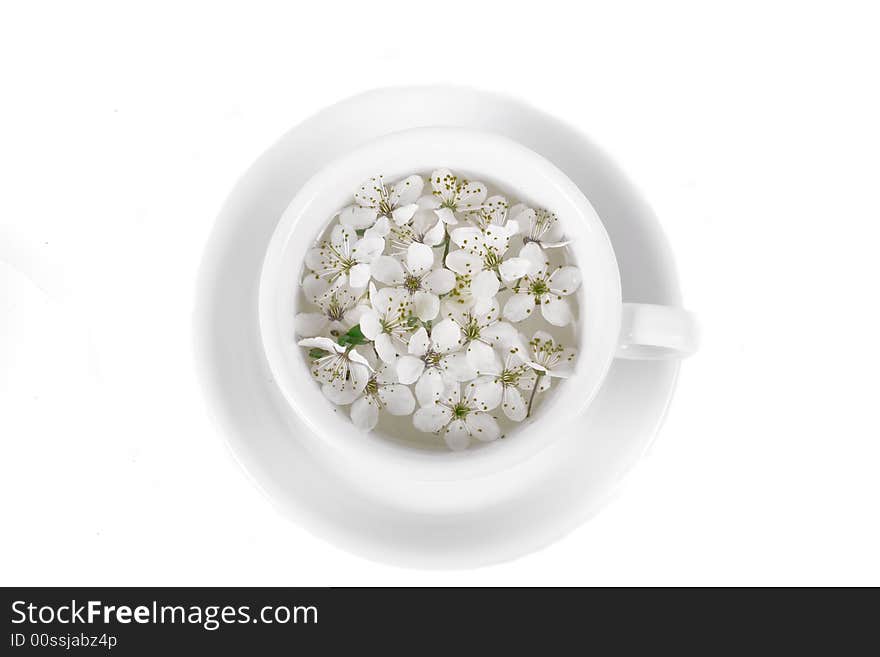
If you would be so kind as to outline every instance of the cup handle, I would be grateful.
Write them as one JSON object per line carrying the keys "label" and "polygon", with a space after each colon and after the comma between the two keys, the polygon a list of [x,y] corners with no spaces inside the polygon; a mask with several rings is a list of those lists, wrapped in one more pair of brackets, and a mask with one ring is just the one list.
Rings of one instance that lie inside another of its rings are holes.
{"label": "cup handle", "polygon": [[684,358],[694,353],[697,349],[699,340],[696,320],[691,313],[681,308],[660,305],[640,303],[623,303],[622,309],[621,330],[616,357],[626,359],[670,360]]}

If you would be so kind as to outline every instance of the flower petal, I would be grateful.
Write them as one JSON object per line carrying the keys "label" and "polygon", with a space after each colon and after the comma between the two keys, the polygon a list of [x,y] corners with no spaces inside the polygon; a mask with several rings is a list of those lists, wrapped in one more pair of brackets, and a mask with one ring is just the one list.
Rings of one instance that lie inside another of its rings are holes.
{"label": "flower petal", "polygon": [[483,212],[491,224],[496,225],[504,225],[508,214],[508,202],[505,197],[498,195],[493,195],[485,200],[483,204]]}
{"label": "flower petal", "polygon": [[516,221],[527,235],[537,220],[537,215],[534,209],[528,207],[520,203],[511,207],[508,215],[510,219]]}
{"label": "flower petal", "polygon": [[445,388],[445,383],[439,370],[435,368],[427,368],[419,378],[415,386],[415,391],[416,397],[420,406],[424,406],[432,404],[441,399]]}
{"label": "flower petal", "polygon": [[339,405],[345,405],[350,404],[362,395],[365,384],[361,387],[353,378],[342,380],[338,378],[330,382],[327,382],[322,385],[322,393],[333,403]]}
{"label": "flower petal", "polygon": [[429,292],[438,295],[448,294],[456,285],[455,274],[450,270],[443,268],[439,268],[428,274],[422,281],[423,288]]}
{"label": "flower petal", "polygon": [[470,365],[476,371],[478,375],[498,370],[498,357],[492,347],[482,341],[474,340],[469,343],[466,349],[467,358]]}
{"label": "flower petal", "polygon": [[425,364],[421,358],[409,355],[404,355],[397,359],[396,368],[399,381],[403,384],[408,385],[418,380],[424,370]]}
{"label": "flower petal", "polygon": [[305,263],[308,268],[314,272],[323,272],[328,268],[329,262],[325,257],[325,253],[323,249],[319,248],[312,248],[307,251],[305,258]]}
{"label": "flower petal", "polygon": [[561,224],[558,220],[552,220],[541,238],[541,244],[545,247],[568,243],[568,241],[564,239],[564,235]]}
{"label": "flower petal", "polygon": [[353,424],[359,429],[366,432],[371,431],[376,425],[378,421],[378,407],[374,401],[368,396],[362,396],[353,403],[350,410],[350,414]]}
{"label": "flower petal", "polygon": [[421,243],[415,242],[408,246],[406,258],[409,271],[412,275],[418,276],[424,272],[430,270],[434,263],[434,255],[431,247]]}
{"label": "flower petal", "polygon": [[481,339],[489,343],[491,346],[506,349],[514,343],[518,335],[517,331],[510,323],[499,321],[491,324],[481,329],[480,334]]}
{"label": "flower petal", "polygon": [[572,348],[565,348],[559,355],[559,359],[557,363],[553,368],[551,372],[552,376],[563,378],[568,378],[573,374],[576,357],[576,350]]}
{"label": "flower petal", "polygon": [[359,205],[377,208],[382,198],[383,192],[385,188],[384,182],[382,176],[374,176],[360,185],[359,189],[354,195],[355,200]]}
{"label": "flower petal", "polygon": [[351,255],[356,261],[363,263],[369,263],[376,259],[383,252],[385,245],[385,240],[379,237],[363,237],[355,243],[352,248]]}
{"label": "flower petal", "polygon": [[573,266],[566,266],[558,269],[550,276],[548,283],[551,291],[558,295],[569,295],[576,291],[581,285],[581,274],[578,268]]}
{"label": "flower petal", "polygon": [[466,404],[471,408],[479,411],[488,412],[498,407],[501,403],[503,391],[503,387],[499,385],[493,385],[489,383],[482,383],[472,382],[467,385]]}
{"label": "flower petal", "polygon": [[518,422],[524,420],[527,414],[527,404],[523,396],[518,389],[512,386],[508,386],[504,388],[501,406],[503,412],[509,419]]}
{"label": "flower petal", "polygon": [[378,312],[371,309],[363,314],[361,317],[360,326],[361,331],[366,338],[370,340],[375,340],[381,334],[382,330]]}
{"label": "flower petal", "polygon": [[469,433],[464,421],[460,420],[455,420],[449,424],[444,435],[444,440],[449,448],[454,451],[463,451],[469,446],[470,440]]}
{"label": "flower petal", "polygon": [[418,291],[414,293],[412,299],[414,312],[419,319],[426,322],[432,320],[437,317],[440,309],[440,302],[437,295],[427,292]]}
{"label": "flower petal", "polygon": [[393,415],[399,416],[412,414],[415,407],[415,400],[411,391],[406,385],[396,384],[380,386],[377,394],[387,411]]}
{"label": "flower petal", "polygon": [[357,229],[367,229],[375,224],[377,216],[377,212],[375,208],[353,205],[345,208],[339,213],[339,220],[342,225],[348,226]]}
{"label": "flower petal", "polygon": [[420,356],[424,356],[427,352],[430,345],[430,339],[425,328],[421,326],[410,338],[408,345],[408,353],[411,355]]}
{"label": "flower petal", "polygon": [[461,387],[459,383],[448,383],[448,381],[442,396],[443,402],[448,406],[453,407],[461,401]]}
{"label": "flower petal", "polygon": [[299,340],[297,344],[302,347],[322,349],[331,353],[343,353],[345,349],[332,340],[326,337],[312,337],[305,339]]}
{"label": "flower petal", "polygon": [[373,225],[364,232],[364,237],[373,238],[386,238],[390,231],[390,223],[387,217],[381,215]]}
{"label": "flower petal", "polygon": [[327,315],[323,313],[298,313],[294,319],[294,327],[296,335],[304,337],[313,337],[322,334],[329,324],[329,319]]}
{"label": "flower petal", "polygon": [[370,264],[360,263],[351,268],[349,271],[349,283],[352,288],[358,289],[362,289],[366,287],[370,280],[371,272],[371,268]]}
{"label": "flower petal", "polygon": [[333,246],[345,253],[349,253],[352,245],[356,243],[358,239],[355,229],[349,226],[338,224],[333,227],[330,236],[330,241]]}
{"label": "flower petal", "polygon": [[493,307],[497,304],[497,300],[493,297],[483,298],[485,297],[473,297],[473,314],[477,316],[482,316],[492,312]]}
{"label": "flower petal", "polygon": [[370,266],[373,278],[387,285],[399,285],[403,283],[404,279],[404,273],[403,268],[399,261],[392,257],[385,255],[380,255],[372,262]]}
{"label": "flower petal", "polygon": [[390,287],[386,287],[371,294],[371,301],[374,308],[383,316],[390,318],[405,317],[408,315],[410,302],[408,293],[404,290],[400,288]]}
{"label": "flower petal", "polygon": [[387,333],[381,333],[374,339],[374,345],[379,358],[385,363],[394,363],[399,355],[392,339]]}
{"label": "flower petal", "polygon": [[450,409],[445,406],[437,404],[433,404],[418,409],[413,416],[413,423],[416,429],[423,432],[427,432],[436,433],[440,431],[450,423],[453,417]]}
{"label": "flower petal", "polygon": [[453,200],[455,193],[455,186],[456,178],[448,168],[440,168],[433,171],[430,178],[432,189],[435,195],[444,200]]}
{"label": "flower petal", "polygon": [[519,251],[519,257],[526,259],[529,263],[529,269],[527,273],[529,276],[536,277],[542,276],[547,270],[548,265],[546,255],[537,243],[533,242],[529,242]]}
{"label": "flower petal", "polygon": [[488,442],[493,441],[500,437],[500,429],[496,421],[491,415],[481,412],[471,412],[466,416],[465,421],[468,431],[471,437],[484,442]]}
{"label": "flower petal", "polygon": [[493,250],[498,254],[503,256],[507,252],[510,242],[511,232],[507,226],[499,226],[494,224],[488,226],[486,230],[484,239],[487,247]]}
{"label": "flower petal", "polygon": [[446,267],[456,273],[463,275],[473,275],[483,270],[483,260],[478,256],[463,250],[456,250],[449,253],[446,258],[445,263]]}
{"label": "flower petal", "polygon": [[420,197],[416,202],[420,209],[421,210],[434,210],[440,207],[441,203],[440,198],[432,194],[428,194]]}
{"label": "flower petal", "polygon": [[564,297],[551,294],[543,296],[541,304],[541,312],[544,318],[551,324],[558,326],[567,326],[572,321],[572,313],[568,302]]}
{"label": "flower petal", "polygon": [[487,193],[487,188],[483,183],[477,182],[469,182],[459,189],[455,199],[457,209],[464,212],[481,206],[486,199]]}
{"label": "flower petal", "polygon": [[440,207],[435,210],[435,213],[438,218],[443,224],[451,225],[455,225],[459,222],[451,209],[444,207]]}
{"label": "flower petal", "polygon": [[538,244],[534,242],[530,242],[519,250],[519,257],[529,261],[529,268],[528,275],[534,277],[540,277],[547,273],[547,268],[549,264],[547,261],[547,256]]}
{"label": "flower petal", "polygon": [[508,283],[516,280],[528,274],[532,267],[532,263],[528,259],[520,257],[511,257],[501,263],[499,267],[499,271],[503,281]]}
{"label": "flower petal", "polygon": [[432,328],[431,335],[431,342],[436,352],[446,353],[458,348],[461,335],[460,327],[450,319],[447,318],[439,322]]}
{"label": "flower petal", "polygon": [[493,271],[482,271],[474,277],[471,286],[471,292],[474,297],[478,299],[493,299],[500,289],[500,283],[497,277]]}
{"label": "flower petal", "polygon": [[523,320],[530,316],[534,310],[535,304],[534,296],[523,293],[519,293],[510,297],[505,304],[502,315],[505,319],[511,322],[518,322]]}
{"label": "flower petal", "polygon": [[392,217],[395,224],[402,226],[408,223],[412,218],[418,209],[418,205],[414,203],[411,203],[397,208],[392,211]]}
{"label": "flower petal", "polygon": [[381,385],[386,385],[398,382],[395,364],[383,363],[376,369],[375,377],[377,382]]}
{"label": "flower petal", "polygon": [[458,246],[472,252],[481,252],[483,247],[483,235],[479,228],[469,226],[454,229],[450,233],[450,239]]}
{"label": "flower petal", "polygon": [[435,216],[435,221],[432,227],[426,231],[425,230],[423,241],[426,244],[430,246],[437,246],[441,244],[445,237],[445,224],[441,221],[437,220]]}
{"label": "flower petal", "polygon": [[469,406],[477,411],[488,411],[494,409],[500,404],[503,397],[504,387],[496,378],[488,378],[484,381],[478,380],[467,385],[468,389],[467,402]]}
{"label": "flower petal", "polygon": [[389,201],[393,207],[398,207],[410,204],[414,204],[421,195],[424,187],[424,181],[420,175],[412,175],[393,183],[391,191],[389,195]]}
{"label": "flower petal", "polygon": [[461,351],[448,354],[441,359],[439,367],[447,383],[456,383],[469,381],[475,378],[477,374],[475,370],[470,364],[466,353]]}
{"label": "flower petal", "polygon": [[330,287],[327,280],[313,273],[309,273],[303,277],[302,284],[303,293],[308,301],[317,304],[319,299],[323,297]]}
{"label": "flower petal", "polygon": [[555,340],[551,334],[543,330],[536,330],[532,336],[531,343],[545,346],[552,349],[555,345]]}

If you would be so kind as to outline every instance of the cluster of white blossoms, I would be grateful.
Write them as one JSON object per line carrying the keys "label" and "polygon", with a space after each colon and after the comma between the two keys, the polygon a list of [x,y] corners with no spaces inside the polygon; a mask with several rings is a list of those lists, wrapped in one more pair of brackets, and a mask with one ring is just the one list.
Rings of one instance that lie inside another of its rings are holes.
{"label": "cluster of white blossoms", "polygon": [[580,287],[580,272],[575,266],[550,266],[549,250],[566,245],[554,213],[510,203],[502,196],[489,196],[484,184],[460,178],[445,168],[432,172],[428,191],[421,176],[413,175],[389,184],[380,175],[369,180],[354,194],[354,203],[338,212],[326,238],[307,253],[301,289],[314,310],[297,314],[295,324],[300,346],[307,348],[313,376],[321,383],[324,395],[335,404],[350,407],[351,420],[366,432],[377,426],[380,412],[412,416],[415,429],[441,435],[452,450],[467,449],[472,439],[491,442],[502,435],[494,411],[517,423],[529,416],[537,393],[548,390],[552,378],[569,376],[576,356],[540,327],[528,339],[516,325],[532,316],[555,327],[567,326],[574,318],[568,297]]}

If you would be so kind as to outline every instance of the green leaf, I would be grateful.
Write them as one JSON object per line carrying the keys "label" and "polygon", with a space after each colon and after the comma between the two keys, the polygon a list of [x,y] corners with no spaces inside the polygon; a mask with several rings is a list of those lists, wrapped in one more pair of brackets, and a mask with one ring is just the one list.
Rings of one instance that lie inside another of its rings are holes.
{"label": "green leaf", "polygon": [[328,355],[330,353],[324,349],[316,348],[311,348],[308,353],[309,357],[313,359],[318,359]]}
{"label": "green leaf", "polygon": [[361,331],[359,324],[354,326],[347,332],[341,336],[337,341],[341,346],[350,346],[366,344],[370,341],[365,337]]}

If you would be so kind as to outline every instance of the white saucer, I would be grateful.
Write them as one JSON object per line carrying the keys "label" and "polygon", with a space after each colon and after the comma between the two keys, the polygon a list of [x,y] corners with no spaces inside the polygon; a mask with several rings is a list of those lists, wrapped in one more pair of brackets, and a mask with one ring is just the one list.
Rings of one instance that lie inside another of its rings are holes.
{"label": "white saucer", "polygon": [[483,92],[453,87],[417,87],[374,91],[345,101],[323,111],[287,133],[249,169],[233,191],[216,221],[201,267],[195,315],[195,343],[197,362],[211,408],[239,462],[274,502],[295,521],[341,547],[370,558],[399,565],[439,568],[476,566],[510,559],[542,547],[567,533],[597,511],[620,480],[650,444],[661,423],[674,388],[679,363],[672,361],[615,361],[604,386],[582,422],[582,434],[564,438],[520,467],[469,485],[489,486],[498,493],[490,505],[453,514],[413,512],[404,501],[392,505],[369,494],[364,473],[342,472],[329,465],[300,438],[307,429],[293,413],[273,382],[263,351],[257,321],[257,289],[263,256],[277,221],[301,185],[328,161],[371,138],[407,128],[432,125],[454,125],[500,132],[550,159],[580,186],[601,217],[612,240],[620,267],[624,301],[681,305],[671,254],[656,219],[616,167],[585,138],[561,122],[517,101]]}

